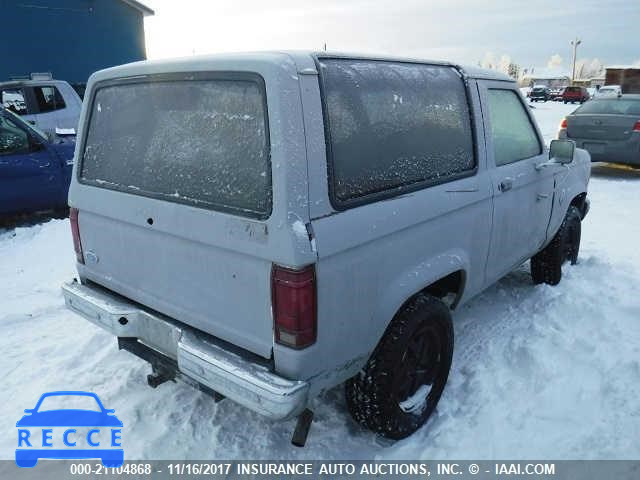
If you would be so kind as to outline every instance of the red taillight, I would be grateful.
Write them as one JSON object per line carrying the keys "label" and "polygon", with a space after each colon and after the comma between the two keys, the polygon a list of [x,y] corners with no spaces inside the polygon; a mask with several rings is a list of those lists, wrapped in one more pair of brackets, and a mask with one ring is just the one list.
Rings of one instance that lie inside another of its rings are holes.
{"label": "red taillight", "polygon": [[640,120],[637,120],[635,124],[633,130],[633,132],[640,132]]}
{"label": "red taillight", "polygon": [[563,118],[559,126],[560,129],[566,129],[567,127],[567,119],[565,118]]}
{"label": "red taillight", "polygon": [[297,349],[304,348],[315,343],[317,332],[317,311],[316,292],[315,269],[313,265],[304,268],[300,270],[294,270],[274,265],[272,271],[272,303],[274,319],[275,340],[279,343]]}
{"label": "red taillight", "polygon": [[71,227],[73,242],[77,260],[79,263],[84,264],[84,261],[82,247],[80,236],[78,220],[78,208],[70,208],[70,215],[69,215]]}

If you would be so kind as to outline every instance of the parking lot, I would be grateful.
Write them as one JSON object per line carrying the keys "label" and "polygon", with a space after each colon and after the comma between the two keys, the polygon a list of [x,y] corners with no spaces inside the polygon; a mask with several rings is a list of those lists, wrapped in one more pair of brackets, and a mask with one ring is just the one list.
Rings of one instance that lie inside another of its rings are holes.
{"label": "parking lot", "polygon": [[[355,425],[347,413],[340,387],[315,400],[316,415],[306,449],[295,449],[289,444],[294,422],[272,423],[231,402],[214,403],[213,399],[182,384],[166,383],[154,390],[145,384],[149,366],[125,351],[119,351],[112,336],[65,310],[59,285],[75,276],[75,259],[68,220],[53,220],[0,230],[0,328],[0,349],[4,354],[4,393],[0,421],[11,433],[0,437],[0,457],[11,460],[16,446],[12,428],[24,409],[31,407],[43,391],[75,389],[97,392],[124,423],[123,442],[127,459],[285,458],[410,458],[631,459],[640,457],[640,314],[640,262],[638,208],[640,204],[640,171],[600,164],[593,167],[589,193],[592,208],[584,223],[579,265],[567,269],[560,286],[533,285],[525,264],[455,313],[456,343],[452,371],[438,410],[426,426],[407,439],[394,443],[381,439]],[[535,104],[534,112],[546,140],[553,138],[561,118],[577,106],[549,102]]]}

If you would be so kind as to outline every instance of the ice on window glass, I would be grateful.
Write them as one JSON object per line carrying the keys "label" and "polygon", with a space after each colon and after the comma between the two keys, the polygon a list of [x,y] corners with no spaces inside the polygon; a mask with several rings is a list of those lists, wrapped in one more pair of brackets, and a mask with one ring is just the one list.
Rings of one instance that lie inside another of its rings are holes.
{"label": "ice on window glass", "polygon": [[425,181],[434,181],[472,170],[475,164],[469,109],[464,84],[457,72],[450,67],[415,64],[336,59],[322,61],[322,67],[330,132],[334,194],[343,201]]}
{"label": "ice on window glass", "polygon": [[257,83],[252,81],[220,80],[150,82],[106,87],[97,91],[82,164],[82,177],[86,180],[108,186],[218,209],[235,211],[252,216],[265,216],[271,209],[271,175],[263,95]]}

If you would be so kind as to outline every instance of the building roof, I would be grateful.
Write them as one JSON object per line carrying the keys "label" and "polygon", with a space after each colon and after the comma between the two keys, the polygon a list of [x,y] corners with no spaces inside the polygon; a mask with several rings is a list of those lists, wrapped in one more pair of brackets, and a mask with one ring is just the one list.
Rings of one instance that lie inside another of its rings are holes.
{"label": "building roof", "polygon": [[542,67],[540,68],[535,68],[533,72],[528,72],[522,76],[525,78],[545,80],[564,79],[570,78],[570,74],[561,68],[556,68]]}
{"label": "building roof", "polygon": [[640,65],[612,65],[614,66],[609,66],[605,67],[607,70],[612,69],[622,69],[620,70],[633,69],[640,70]]}
{"label": "building roof", "polygon": [[136,0],[121,0],[125,3],[129,5],[143,14],[143,16],[150,16],[155,14],[154,10],[151,9],[140,2]]}

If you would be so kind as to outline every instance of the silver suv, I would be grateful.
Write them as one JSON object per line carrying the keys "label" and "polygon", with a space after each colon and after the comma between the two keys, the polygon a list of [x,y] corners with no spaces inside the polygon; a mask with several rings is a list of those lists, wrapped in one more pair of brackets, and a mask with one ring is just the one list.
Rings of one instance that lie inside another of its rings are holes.
{"label": "silver suv", "polygon": [[568,141],[554,141],[549,152],[515,82],[502,74],[445,63],[296,52],[223,55],[127,65],[97,72],[89,81],[82,113],[69,201],[79,280],[63,286],[68,307],[117,337],[119,345],[152,363],[151,386],[179,377],[220,399],[226,397],[273,419],[299,418],[293,443],[303,444],[312,416],[309,402],[322,392],[344,382],[348,408],[357,421],[379,434],[398,440],[419,429],[433,411],[444,388],[451,365],[454,327],[449,313],[530,258],[533,282],[558,283],[565,260],[577,261],[581,221],[588,209],[589,154]]}
{"label": "silver suv", "polygon": [[49,79],[35,79],[33,80],[17,80],[5,82],[0,82],[0,105],[20,116],[27,122],[35,126],[42,131],[53,134],[70,135],[75,135],[82,104],[82,101],[74,89],[65,81]]}

